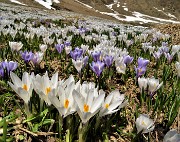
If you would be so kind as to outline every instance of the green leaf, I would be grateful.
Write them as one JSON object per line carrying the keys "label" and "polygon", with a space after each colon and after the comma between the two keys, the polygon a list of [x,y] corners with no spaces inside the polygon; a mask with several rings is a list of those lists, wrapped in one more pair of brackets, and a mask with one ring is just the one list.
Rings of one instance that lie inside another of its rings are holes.
{"label": "green leaf", "polygon": [[7,125],[8,125],[6,121],[6,119],[3,119],[4,122],[3,127],[3,142],[6,142],[7,132]]}
{"label": "green leaf", "polygon": [[45,116],[48,112],[48,108],[46,109],[38,115],[27,119],[22,122],[24,123],[29,122],[35,120],[39,118],[44,117],[44,114]]}

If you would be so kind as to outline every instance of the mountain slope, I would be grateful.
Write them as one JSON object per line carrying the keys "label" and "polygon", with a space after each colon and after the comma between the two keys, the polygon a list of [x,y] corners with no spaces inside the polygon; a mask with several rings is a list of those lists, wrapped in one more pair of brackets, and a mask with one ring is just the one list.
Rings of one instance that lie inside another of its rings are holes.
{"label": "mountain slope", "polygon": [[[142,13],[147,15],[154,16],[161,18],[166,18],[166,19],[170,18],[174,18],[167,15],[169,13],[175,16],[179,21],[180,19],[180,0],[143,0],[78,0],[84,3],[88,4],[94,7],[97,7],[103,5],[108,5],[113,4],[113,9],[121,14],[123,14],[127,12],[128,11],[124,10],[125,7],[129,9],[127,10],[132,12],[134,11]],[[176,19],[175,17],[174,19]],[[117,6],[118,5],[120,6]]]}
{"label": "mountain slope", "polygon": [[129,22],[134,22],[142,24],[145,23],[173,23],[180,24],[180,0],[150,0],[152,1],[146,0],[60,0],[60,3],[57,3],[58,0],[54,1],[55,0],[17,0],[29,6],[40,7],[44,7],[39,3],[36,1],[46,2],[50,4],[48,8],[53,9],[59,10],[63,9],[74,12],[84,14],[84,16],[88,15],[93,16],[95,16],[107,19],[114,20]]}

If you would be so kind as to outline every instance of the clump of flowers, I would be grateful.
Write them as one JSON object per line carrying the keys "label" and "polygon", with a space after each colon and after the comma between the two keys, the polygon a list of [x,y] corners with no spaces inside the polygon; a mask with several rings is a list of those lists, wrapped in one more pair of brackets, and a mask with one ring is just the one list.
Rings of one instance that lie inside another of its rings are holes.
{"label": "clump of flowers", "polygon": [[22,42],[10,42],[9,40],[9,45],[12,51],[19,51],[23,46]]}
{"label": "clump of flowers", "polygon": [[15,69],[18,67],[18,63],[13,61],[9,61],[5,60],[6,61],[2,61],[0,64],[0,75],[1,77],[5,77],[6,73],[9,77],[11,71],[17,70]]}

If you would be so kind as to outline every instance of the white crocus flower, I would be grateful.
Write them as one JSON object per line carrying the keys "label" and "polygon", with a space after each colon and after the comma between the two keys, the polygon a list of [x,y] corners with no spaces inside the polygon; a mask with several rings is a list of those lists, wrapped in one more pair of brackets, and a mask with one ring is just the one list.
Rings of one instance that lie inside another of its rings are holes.
{"label": "white crocus flower", "polygon": [[20,42],[10,42],[9,40],[9,45],[12,51],[19,51],[23,46],[24,45]]}
{"label": "white crocus flower", "polygon": [[119,101],[120,102],[119,109],[122,108],[127,105],[128,101],[129,100],[124,100],[125,98],[124,94],[120,94],[119,90],[115,90],[110,93],[113,94],[113,98],[112,102]]}
{"label": "white crocus flower", "polygon": [[44,53],[47,49],[47,45],[45,44],[40,44],[39,46],[40,50]]}
{"label": "white crocus flower", "polygon": [[73,82],[72,82],[65,88],[64,88],[61,86],[59,86],[58,90],[58,94],[56,97],[56,90],[52,90],[49,95],[48,94],[49,99],[53,105],[57,108],[60,114],[64,117],[65,117],[75,112],[76,110],[76,106],[77,106],[74,101],[72,94],[73,90],[76,89],[75,83]]}
{"label": "white crocus flower", "polygon": [[178,52],[180,51],[180,45],[173,45],[172,48],[171,53],[172,51],[172,55],[174,55]]}
{"label": "white crocus flower", "polygon": [[63,40],[61,39],[57,39],[57,43],[60,44],[64,43],[63,42]]}
{"label": "white crocus flower", "polygon": [[89,46],[87,45],[83,45],[82,43],[81,48],[82,48],[84,53],[89,49]]}
{"label": "white crocus flower", "polygon": [[125,74],[126,68],[126,64],[124,62],[123,58],[121,57],[117,59],[116,58],[115,63],[116,69],[118,73],[122,73]]}
{"label": "white crocus flower", "polygon": [[94,82],[90,82],[84,81],[82,85],[79,84],[78,88],[77,89],[78,93],[79,91],[81,95],[82,94],[83,97],[86,98],[88,94],[89,90],[94,90],[94,93],[92,94],[95,98],[98,97],[99,94],[101,93],[101,92],[100,90],[98,95],[98,93],[96,92],[98,92],[98,88],[96,86],[95,88],[95,83]]}
{"label": "white crocus flower", "polygon": [[148,46],[148,48],[151,55],[154,51],[155,47],[156,46]]}
{"label": "white crocus flower", "polygon": [[72,62],[74,66],[78,72],[79,73],[80,73],[82,68],[84,64],[84,62],[83,58],[79,58],[75,60],[73,59],[72,58]]}
{"label": "white crocus flower", "polygon": [[57,72],[53,75],[51,79],[49,79],[48,74],[46,71],[45,75],[41,76],[39,74],[35,76],[35,78],[33,82],[34,88],[34,89],[38,95],[39,95],[41,99],[45,101],[48,105],[51,105],[51,103],[48,97],[49,93],[54,89],[57,90],[58,84],[59,83],[58,80],[58,74]]}
{"label": "white crocus flower", "polygon": [[137,133],[142,132],[143,133],[147,133],[153,131],[155,126],[154,127],[154,123],[152,119],[150,119],[148,115],[144,114],[140,114],[140,116],[136,119],[136,123]]}
{"label": "white crocus flower", "polygon": [[[96,114],[97,114],[104,100],[105,95],[104,94],[96,95],[99,97],[94,97],[94,93],[98,94],[97,90],[95,89],[90,89],[92,90],[88,90],[88,94],[84,95],[79,92],[78,92],[75,90],[73,90],[73,95],[74,99],[77,104],[77,111],[82,121],[82,123],[85,123],[92,117]],[[85,96],[87,97],[84,97]]]}
{"label": "white crocus flower", "polygon": [[84,37],[86,42],[90,42],[92,39],[93,38],[92,35],[87,35]]}
{"label": "white crocus flower", "polygon": [[178,77],[180,77],[180,62],[176,62],[175,65],[177,72]]}
{"label": "white crocus flower", "polygon": [[65,51],[67,56],[68,55],[72,49],[72,46],[65,46]]}
{"label": "white crocus flower", "polygon": [[54,41],[54,39],[50,38],[48,36],[44,38],[43,39],[43,40],[45,44],[52,45]]}
{"label": "white crocus flower", "polygon": [[68,79],[67,79],[61,84],[60,85],[64,88],[71,84],[71,82],[75,82],[75,80],[72,74],[71,74]]}
{"label": "white crocus flower", "polygon": [[180,134],[178,134],[178,133],[175,129],[171,129],[173,130],[168,131],[164,137],[163,142],[180,142]]}
{"label": "white crocus flower", "polygon": [[159,85],[159,79],[155,79],[154,77],[150,78],[148,80],[148,90],[151,95],[153,95],[153,93],[155,93],[163,84],[163,83],[162,81]]}
{"label": "white crocus flower", "polygon": [[178,52],[178,60],[180,63],[180,52]]}
{"label": "white crocus flower", "polygon": [[117,112],[120,108],[124,107],[127,103],[127,101],[124,101],[124,94],[120,94],[119,90],[115,90],[111,92],[106,98],[103,104],[102,105],[99,115],[100,117],[103,116],[111,114]]}
{"label": "white crocus flower", "polygon": [[138,80],[138,84],[140,88],[140,89],[142,93],[143,87],[145,91],[147,89],[148,79],[147,79],[143,77],[141,79],[139,76]]}
{"label": "white crocus flower", "polygon": [[33,87],[32,82],[34,75],[34,74],[29,75],[27,72],[24,72],[22,78],[22,80],[20,80],[20,79],[17,75],[12,72],[10,72],[10,76],[12,80],[13,84],[10,82],[8,82],[8,83],[15,92],[23,99],[26,104],[28,104],[29,101],[32,94]]}

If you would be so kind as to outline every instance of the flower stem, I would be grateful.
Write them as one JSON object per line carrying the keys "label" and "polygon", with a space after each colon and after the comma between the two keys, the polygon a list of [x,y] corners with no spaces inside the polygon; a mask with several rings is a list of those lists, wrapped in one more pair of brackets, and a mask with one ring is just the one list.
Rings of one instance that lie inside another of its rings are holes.
{"label": "flower stem", "polygon": [[28,119],[31,115],[31,112],[30,114],[28,103],[24,103],[25,111],[25,112],[27,116]]}
{"label": "flower stem", "polygon": [[62,131],[63,123],[63,119],[61,115],[59,115],[59,138],[61,142],[62,140]]}

